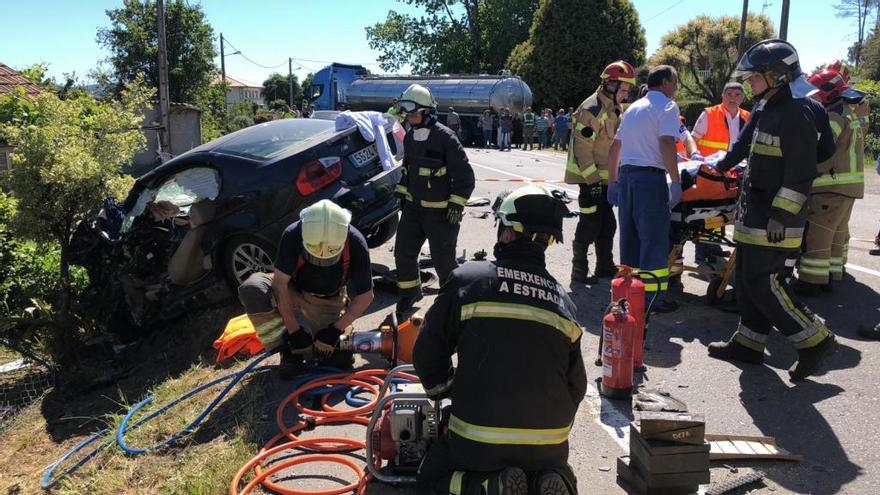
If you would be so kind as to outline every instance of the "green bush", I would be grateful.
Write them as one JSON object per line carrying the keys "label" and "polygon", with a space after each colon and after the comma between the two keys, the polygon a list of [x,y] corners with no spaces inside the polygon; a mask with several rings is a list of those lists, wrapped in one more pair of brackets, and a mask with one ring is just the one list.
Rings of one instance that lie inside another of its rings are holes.
{"label": "green bush", "polygon": [[865,143],[865,168],[869,170],[880,152],[880,82],[872,80],[862,80],[855,84],[856,89],[864,92],[870,103],[871,107],[869,118],[869,128]]}

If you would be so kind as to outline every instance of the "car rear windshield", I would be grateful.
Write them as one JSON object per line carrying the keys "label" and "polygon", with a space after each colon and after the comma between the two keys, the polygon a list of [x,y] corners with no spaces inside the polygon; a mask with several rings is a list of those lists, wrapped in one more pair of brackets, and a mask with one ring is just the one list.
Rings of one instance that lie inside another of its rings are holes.
{"label": "car rear windshield", "polygon": [[212,151],[259,160],[266,160],[277,157],[296,146],[319,136],[332,134],[335,130],[335,125],[333,121],[298,118],[294,119],[285,119],[261,124],[242,130],[240,135],[226,141]]}

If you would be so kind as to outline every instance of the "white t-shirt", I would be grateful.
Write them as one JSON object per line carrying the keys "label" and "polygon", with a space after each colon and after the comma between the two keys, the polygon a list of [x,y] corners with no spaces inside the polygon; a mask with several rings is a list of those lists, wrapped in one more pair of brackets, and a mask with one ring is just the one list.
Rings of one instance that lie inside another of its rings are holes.
{"label": "white t-shirt", "polygon": [[[738,139],[740,132],[740,122],[739,113],[732,117],[725,109],[725,114],[729,135],[729,142],[728,151],[730,151]],[[704,110],[698,118],[693,129],[693,134],[697,134],[701,137],[705,136],[708,131],[708,118],[707,114]]]}
{"label": "white t-shirt", "polygon": [[624,113],[615,138],[621,141],[621,150],[620,165],[646,166],[665,169],[659,145],[659,137],[668,136],[678,139],[680,132],[680,113],[677,104],[659,91],[651,90],[642,98],[633,103]]}

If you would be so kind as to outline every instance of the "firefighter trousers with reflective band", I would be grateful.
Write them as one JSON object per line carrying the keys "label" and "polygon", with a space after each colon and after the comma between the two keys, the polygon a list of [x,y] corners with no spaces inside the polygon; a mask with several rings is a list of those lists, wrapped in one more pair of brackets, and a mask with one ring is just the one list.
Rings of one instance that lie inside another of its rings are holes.
{"label": "firefighter trousers with reflective band", "polygon": [[452,225],[447,221],[447,209],[418,209],[414,207],[404,207],[397,230],[394,251],[395,263],[397,272],[399,293],[401,297],[413,297],[421,293],[421,283],[418,264],[420,250],[426,239],[429,244],[431,258],[441,285],[457,266],[456,255],[456,247],[460,224]]}
{"label": "firefighter trousers with reflective band", "polygon": [[571,489],[573,494],[577,495],[577,481],[573,471],[567,464],[567,441],[565,445],[566,455],[562,456],[547,451],[549,455],[542,456],[534,446],[500,447],[495,455],[480,448],[479,463],[469,462],[463,458],[460,451],[453,448],[450,443],[450,435],[446,434],[430,447],[418,470],[419,493],[441,495],[495,495],[491,478],[499,471],[507,467],[520,467],[526,472],[530,486],[534,486],[539,476],[549,471],[560,474]]}
{"label": "firefighter trousers with reflective band", "polygon": [[604,265],[613,265],[613,257],[612,252],[614,236],[617,230],[617,221],[614,214],[612,205],[607,200],[607,185],[600,182],[592,184],[579,184],[580,191],[578,199],[579,211],[579,218],[574,237],[576,243],[587,244],[596,243],[597,267],[610,268]]}
{"label": "firefighter trousers with reflective band", "polygon": [[853,198],[831,193],[818,193],[810,196],[808,207],[808,223],[804,243],[804,251],[800,259],[798,270],[799,279],[805,282],[823,285],[829,283],[830,279],[838,280],[842,278],[849,236],[848,225],[854,202]]}
{"label": "firefighter trousers with reflective band", "polygon": [[669,270],[668,266],[671,213],[668,207],[668,189],[665,170],[652,167],[640,167],[625,165],[620,168],[619,189],[619,203],[620,257],[622,264],[638,269],[642,273],[641,277],[645,285],[647,305],[656,293],[656,304],[663,304],[668,284]]}
{"label": "firefighter trousers with reflective band", "polygon": [[754,350],[762,352],[771,329],[775,327],[786,336],[798,351],[816,346],[831,333],[822,320],[797,299],[784,278],[786,260],[790,255],[789,251],[771,249],[740,243],[737,248],[737,254],[735,270],[735,291],[741,318],[733,339],[739,343]]}

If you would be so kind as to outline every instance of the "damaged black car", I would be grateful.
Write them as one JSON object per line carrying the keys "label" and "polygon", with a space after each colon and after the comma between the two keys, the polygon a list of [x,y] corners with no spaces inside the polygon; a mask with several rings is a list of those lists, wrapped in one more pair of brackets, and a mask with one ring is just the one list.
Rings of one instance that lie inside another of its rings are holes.
{"label": "damaged black car", "polygon": [[139,332],[138,328],[180,316],[190,308],[229,299],[233,289],[255,271],[270,271],[282,231],[297,218],[301,209],[322,199],[329,199],[352,211],[352,223],[364,234],[371,248],[381,245],[396,234],[399,204],[392,191],[401,178],[402,132],[392,117],[386,118],[386,144],[367,141],[355,126],[338,132],[334,121],[311,119],[285,119],[252,126],[203,145],[165,163],[139,178],[123,202],[108,198],[99,212],[80,223],[72,241],[73,262],[86,268],[91,282],[79,303],[119,332]]}

